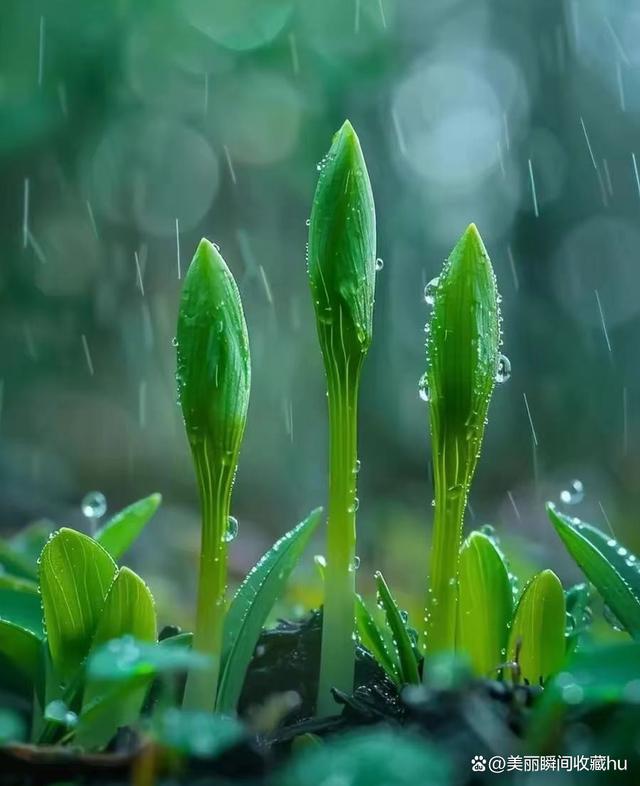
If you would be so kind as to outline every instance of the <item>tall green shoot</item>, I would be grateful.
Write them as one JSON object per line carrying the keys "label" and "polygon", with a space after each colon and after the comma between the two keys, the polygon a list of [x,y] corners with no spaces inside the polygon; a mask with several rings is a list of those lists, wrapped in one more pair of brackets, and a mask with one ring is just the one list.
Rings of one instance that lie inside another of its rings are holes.
{"label": "tall green shoot", "polygon": [[475,225],[471,224],[454,247],[435,286],[433,312],[428,326],[426,387],[429,402],[435,489],[435,511],[431,550],[430,579],[425,618],[425,644],[428,652],[451,651],[455,648],[457,610],[457,574],[464,515],[470,486],[480,452],[488,408],[498,369],[500,337],[500,318],[495,278],[487,252]]}
{"label": "tall green shoot", "polygon": [[310,218],[308,271],[316,315],[317,329],[328,385],[330,448],[327,559],[319,689],[317,710],[320,715],[334,713],[337,707],[331,695],[332,687],[349,692],[353,689],[355,654],[354,628],[355,606],[356,512],[357,508],[356,485],[358,467],[357,448],[357,402],[362,364],[371,341],[376,265],[375,210],[369,178],[357,135],[348,120],[335,135],[330,150],[321,167]]}
{"label": "tall green shoot", "polygon": [[224,624],[228,541],[233,537],[230,501],[246,419],[250,387],[250,363],[247,331],[239,293],[233,277],[215,246],[204,238],[199,245],[184,282],[177,326],[177,376],[179,396],[197,478],[201,507],[202,528],[194,648],[212,658],[212,672],[193,671],[188,677],[184,705],[190,709],[213,710],[215,704]]}

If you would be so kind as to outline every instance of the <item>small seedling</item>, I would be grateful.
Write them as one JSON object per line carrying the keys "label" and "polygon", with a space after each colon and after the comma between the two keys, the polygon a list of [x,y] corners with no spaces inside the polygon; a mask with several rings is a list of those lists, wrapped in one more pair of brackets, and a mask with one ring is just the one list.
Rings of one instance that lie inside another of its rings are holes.
{"label": "small seedling", "polygon": [[309,227],[308,272],[316,316],[317,332],[324,363],[328,389],[330,445],[328,525],[323,629],[318,704],[319,714],[333,713],[337,708],[331,694],[331,687],[350,692],[353,688],[355,647],[354,632],[356,550],[357,475],[359,466],[357,448],[357,409],[361,368],[371,341],[376,265],[375,211],[370,183],[359,141],[351,124],[347,120],[334,137],[330,150],[320,166],[320,174],[313,202]]}

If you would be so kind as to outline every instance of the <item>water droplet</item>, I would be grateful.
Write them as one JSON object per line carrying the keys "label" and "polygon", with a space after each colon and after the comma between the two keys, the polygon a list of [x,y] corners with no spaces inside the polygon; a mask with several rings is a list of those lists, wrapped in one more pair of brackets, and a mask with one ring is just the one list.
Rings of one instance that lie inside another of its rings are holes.
{"label": "water droplet", "polygon": [[100,518],[106,513],[107,507],[107,502],[104,494],[98,491],[91,491],[84,496],[81,503],[82,514],[89,519],[96,519]]}
{"label": "water droplet", "polygon": [[358,459],[357,459],[354,466],[353,472],[354,474],[358,474],[360,472],[361,466],[361,461]]}
{"label": "water droplet", "polygon": [[351,567],[352,570],[358,570],[360,566],[360,560],[359,556],[356,555],[353,560]]}
{"label": "water droplet", "polygon": [[327,564],[326,559],[323,555],[318,554],[314,556],[314,560],[315,564],[322,568],[326,568]]}
{"label": "water droplet", "polygon": [[436,276],[427,283],[424,289],[424,300],[427,305],[432,307],[435,302],[435,297],[439,283],[439,278],[440,277]]}
{"label": "water droplet", "polygon": [[384,266],[384,262],[382,258],[377,258],[375,262],[375,269],[376,271],[380,271],[382,270]]}
{"label": "water droplet", "polygon": [[310,226],[310,218],[307,218],[305,222],[306,226]]}
{"label": "water droplet", "polygon": [[173,337],[171,343],[173,347],[178,347],[178,341],[177,337]]}
{"label": "water droplet", "polygon": [[560,497],[561,501],[566,504],[578,504],[584,499],[584,487],[582,481],[575,479],[569,483],[569,488],[562,490]]}
{"label": "water droplet", "polygon": [[232,516],[228,517],[227,527],[225,532],[224,537],[225,542],[230,542],[234,540],[237,536],[239,527],[237,519]]}
{"label": "water droplet", "polygon": [[509,359],[506,355],[502,354],[498,358],[498,363],[495,380],[499,383],[503,383],[509,380],[511,376],[511,363]]}
{"label": "water droplet", "polygon": [[426,374],[419,379],[418,384],[418,394],[420,399],[425,402],[429,402],[429,394],[428,387],[427,378]]}
{"label": "water droplet", "polygon": [[494,538],[496,534],[495,528],[489,524],[483,524],[478,530],[485,535],[490,538]]}
{"label": "water droplet", "polygon": [[354,497],[353,504],[349,506],[348,511],[350,513],[354,513],[358,511],[359,507],[359,501],[358,497]]}

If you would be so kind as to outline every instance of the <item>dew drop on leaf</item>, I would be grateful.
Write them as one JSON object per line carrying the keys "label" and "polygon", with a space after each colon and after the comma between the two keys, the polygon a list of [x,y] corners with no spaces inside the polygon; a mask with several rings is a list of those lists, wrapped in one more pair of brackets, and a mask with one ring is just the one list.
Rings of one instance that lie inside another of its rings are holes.
{"label": "dew drop on leaf", "polygon": [[232,516],[228,517],[227,527],[225,532],[224,537],[225,542],[230,542],[234,540],[237,536],[239,527],[237,519]]}
{"label": "dew drop on leaf", "polygon": [[495,378],[497,383],[503,383],[509,380],[511,376],[511,363],[507,355],[501,354],[498,360],[498,364]]}
{"label": "dew drop on leaf", "polygon": [[418,382],[418,394],[420,399],[425,402],[429,402],[429,394],[426,375],[423,375]]}
{"label": "dew drop on leaf", "polygon": [[424,299],[425,303],[429,306],[433,306],[435,302],[435,296],[439,283],[439,278],[440,277],[436,276],[427,283],[424,289]]}
{"label": "dew drop on leaf", "polygon": [[376,271],[380,271],[382,270],[384,266],[384,262],[382,258],[377,258],[375,262],[375,269]]}

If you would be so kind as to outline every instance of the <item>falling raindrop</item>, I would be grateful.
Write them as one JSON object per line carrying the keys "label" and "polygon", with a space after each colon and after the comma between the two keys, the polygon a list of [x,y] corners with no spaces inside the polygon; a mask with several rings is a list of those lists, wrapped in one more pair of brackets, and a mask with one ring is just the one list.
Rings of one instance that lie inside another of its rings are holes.
{"label": "falling raindrop", "polygon": [[584,499],[584,487],[582,482],[577,479],[573,479],[569,485],[569,488],[562,490],[560,497],[561,501],[566,504],[572,504],[570,505],[578,504]]}
{"label": "falling raindrop", "polygon": [[85,517],[91,520],[95,520],[100,518],[106,513],[107,507],[107,502],[104,494],[98,491],[91,491],[84,496],[81,503],[82,512]]}
{"label": "falling raindrop", "polygon": [[375,269],[376,271],[380,271],[382,270],[384,266],[384,262],[382,258],[377,258],[375,262]]}
{"label": "falling raindrop", "polygon": [[499,383],[503,383],[509,380],[511,376],[511,363],[509,359],[506,355],[501,354],[498,359],[498,363],[495,380]]}
{"label": "falling raindrop", "polygon": [[237,536],[239,527],[237,519],[232,516],[228,517],[227,527],[225,532],[224,537],[225,542],[230,542],[234,540]]}
{"label": "falling raindrop", "polygon": [[429,402],[429,394],[427,381],[426,374],[419,379],[418,384],[418,394],[420,399],[425,402]]}
{"label": "falling raindrop", "polygon": [[425,303],[429,306],[433,306],[435,302],[435,297],[436,293],[439,283],[439,278],[440,277],[436,276],[427,283],[424,289],[424,299]]}

